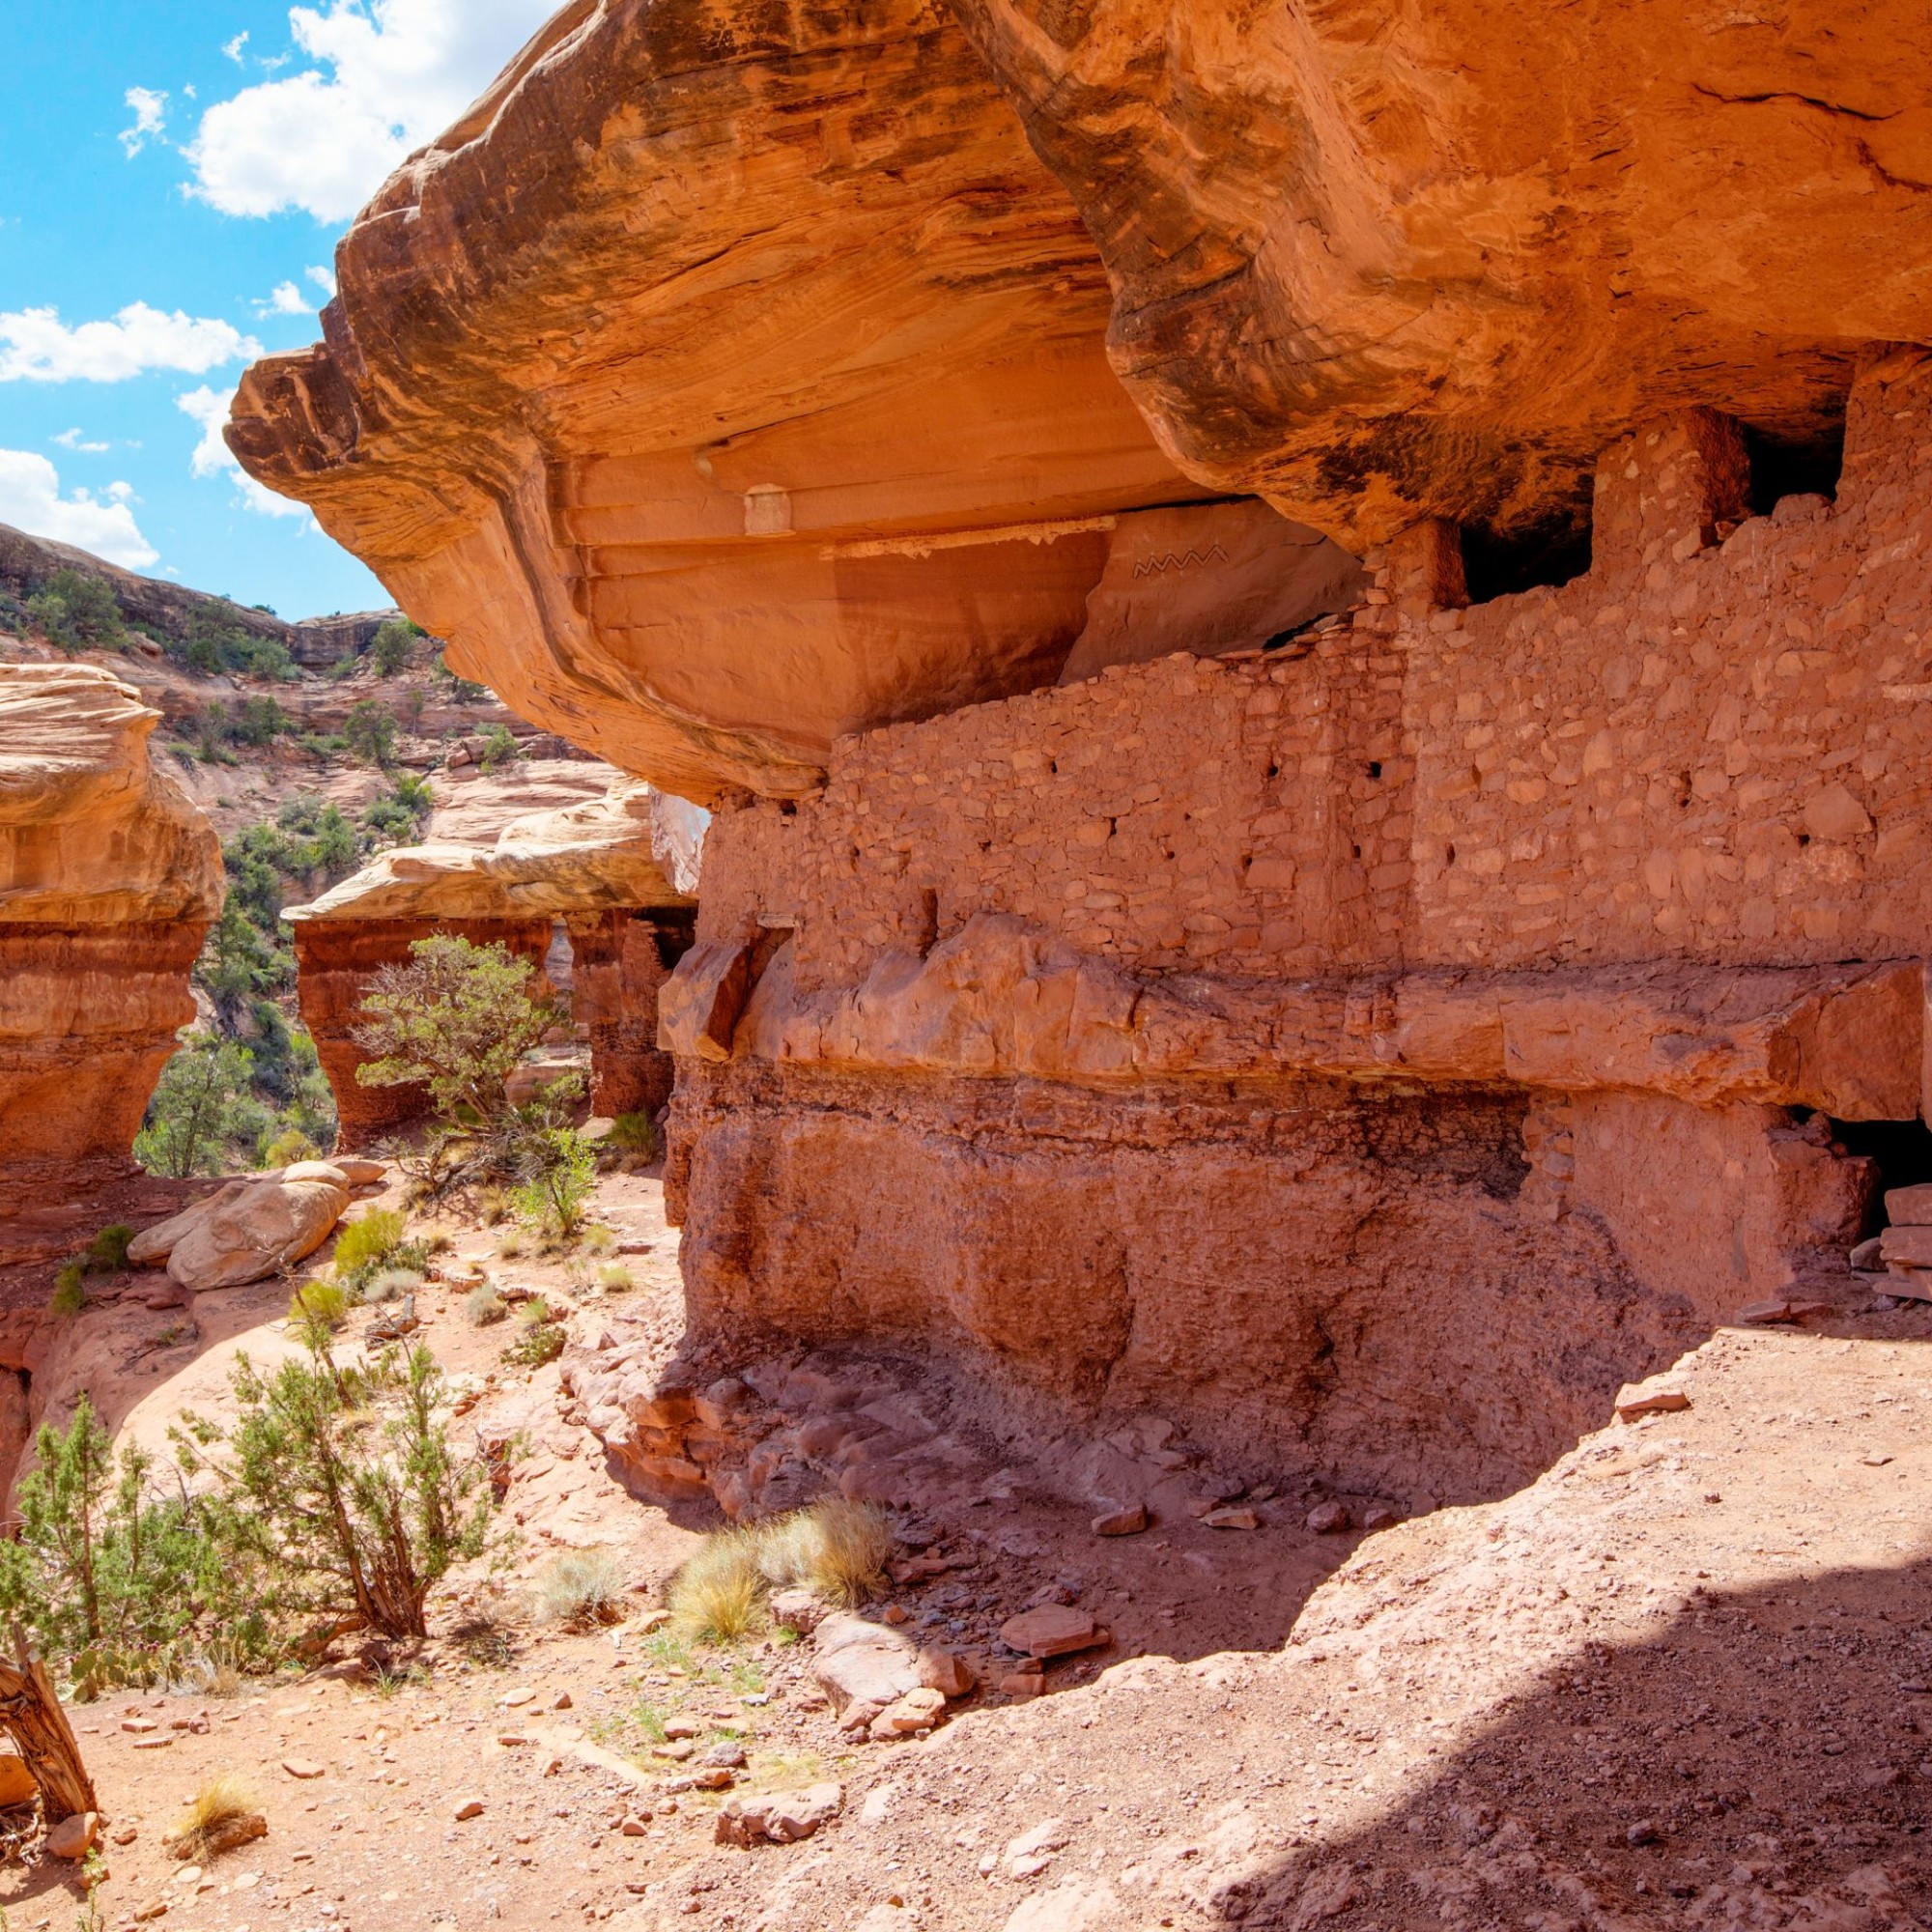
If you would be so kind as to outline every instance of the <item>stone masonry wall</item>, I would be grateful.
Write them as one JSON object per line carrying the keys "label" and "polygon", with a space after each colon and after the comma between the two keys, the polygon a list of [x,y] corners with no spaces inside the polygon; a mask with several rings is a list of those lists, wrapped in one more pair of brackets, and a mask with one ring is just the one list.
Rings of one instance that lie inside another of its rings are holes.
{"label": "stone masonry wall", "polygon": [[1177,658],[839,742],[824,792],[797,806],[760,805],[722,815],[708,849],[703,936],[740,931],[758,914],[798,914],[797,969],[807,989],[856,978],[878,948],[929,945],[980,911],[1011,912],[1080,950],[1145,971],[1274,979],[1358,964],[1544,964],[1684,956],[1767,964],[1918,955],[1932,921],[1932,362],[1904,354],[1864,373],[1852,399],[1839,497],[1789,497],[1768,518],[1694,485],[1704,460],[1682,425],[1652,430],[1609,451],[1599,473],[1596,554],[1586,577],[1466,610],[1403,611],[1388,588],[1292,662]]}

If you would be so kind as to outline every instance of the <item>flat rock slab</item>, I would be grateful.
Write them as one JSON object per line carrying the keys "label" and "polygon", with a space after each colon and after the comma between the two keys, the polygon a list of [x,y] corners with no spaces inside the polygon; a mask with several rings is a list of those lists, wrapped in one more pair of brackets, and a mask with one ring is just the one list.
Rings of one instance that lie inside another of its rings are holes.
{"label": "flat rock slab", "polygon": [[886,1708],[922,1686],[921,1659],[915,1645],[898,1632],[841,1611],[825,1618],[816,1630],[812,1674],[839,1713],[856,1704]]}
{"label": "flat rock slab", "polygon": [[1000,1640],[1013,1652],[1044,1660],[1098,1647],[1112,1640],[1109,1634],[1089,1612],[1051,1604],[1025,1612],[1007,1621],[1000,1629]]}

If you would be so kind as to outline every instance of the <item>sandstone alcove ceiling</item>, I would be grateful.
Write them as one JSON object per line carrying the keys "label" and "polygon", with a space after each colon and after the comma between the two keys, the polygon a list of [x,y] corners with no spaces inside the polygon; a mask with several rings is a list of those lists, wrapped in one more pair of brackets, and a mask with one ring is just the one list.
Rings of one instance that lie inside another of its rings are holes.
{"label": "sandstone alcove ceiling", "polygon": [[1596,453],[1643,417],[1694,403],[1716,404],[1787,448],[1829,444],[1859,343],[1924,336],[1932,221],[1932,111],[1925,106],[1923,12],[1904,2],[1497,8],[1458,0],[1405,6],[1303,0],[1262,10],[1229,0],[957,1],[956,10],[1097,240],[1116,291],[1109,342],[1115,368],[1181,469],[1222,490],[1256,493],[1354,546],[1378,543],[1428,513],[1544,546],[1585,524]]}
{"label": "sandstone alcove ceiling", "polygon": [[[1171,509],[1211,496],[1165,458],[1106,362],[1107,277],[1076,208],[1029,149],[1016,117],[948,13],[921,0],[822,9],[777,27],[750,12],[632,1],[566,10],[471,116],[392,180],[345,240],[322,348],[261,364],[242,385],[231,437],[255,474],[307,502],[477,674],[522,710],[630,769],[702,801],[726,782],[779,794],[810,789],[837,734],[1053,683],[1087,622],[1087,601],[1121,543],[1157,582],[1272,556],[1264,610],[1244,591],[1225,643],[1255,644],[1348,599],[1353,565],[1333,544],[1249,502],[1264,529],[1176,535]],[[1165,505],[1169,518],[1142,536],[1131,513]]]}

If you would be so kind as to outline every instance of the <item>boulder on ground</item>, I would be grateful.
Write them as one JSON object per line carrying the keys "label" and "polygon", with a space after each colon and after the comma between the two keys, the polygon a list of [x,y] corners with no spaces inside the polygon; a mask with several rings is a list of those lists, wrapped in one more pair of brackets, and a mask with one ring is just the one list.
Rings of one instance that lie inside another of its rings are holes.
{"label": "boulder on ground", "polygon": [[168,1258],[168,1275],[181,1286],[196,1293],[241,1286],[267,1278],[301,1261],[325,1242],[350,1204],[351,1191],[341,1171],[323,1163],[302,1163],[277,1178],[241,1183],[218,1194],[175,1241]]}
{"label": "boulder on ground", "polygon": [[48,1832],[45,1843],[49,1856],[68,1861],[81,1861],[99,1842],[100,1819],[97,1812],[88,1811],[67,1816]]}
{"label": "boulder on ground", "polygon": [[1047,1604],[1008,1620],[1000,1629],[1000,1640],[1012,1651],[1044,1660],[1104,1645],[1111,1640],[1108,1632],[1098,1626],[1094,1618],[1084,1610]]}
{"label": "boulder on ground", "polygon": [[0,1809],[30,1803],[38,1793],[38,1784],[24,1759],[13,1751],[0,1752]]}

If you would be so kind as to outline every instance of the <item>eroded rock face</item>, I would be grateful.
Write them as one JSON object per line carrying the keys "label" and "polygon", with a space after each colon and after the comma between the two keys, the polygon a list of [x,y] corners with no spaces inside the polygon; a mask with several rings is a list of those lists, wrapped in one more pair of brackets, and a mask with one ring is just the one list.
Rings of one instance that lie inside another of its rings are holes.
{"label": "eroded rock face", "polygon": [[223,895],[219,842],[213,829],[173,781],[149,764],[148,738],[160,715],[145,707],[132,688],[94,666],[0,666],[0,1164],[11,1170],[126,1166],[148,1099],[180,1028],[194,1018],[187,978]]}
{"label": "eroded rock face", "polygon": [[[1211,497],[1165,458],[1107,364],[1108,280],[1076,208],[1028,147],[1018,121],[947,9],[923,0],[760,14],[676,0],[606,0],[565,12],[484,103],[393,180],[345,240],[325,347],[261,364],[244,382],[230,435],[244,463],[272,487],[299,497],[518,711],[687,797],[707,802],[725,783],[780,794],[809,791],[837,734],[1054,682],[1089,623],[1089,603],[1141,510]],[[1171,506],[1181,606],[1213,610],[1218,577],[1246,611],[1254,586]],[[1329,600],[1348,560],[1299,528],[1272,601],[1299,617]]]}

